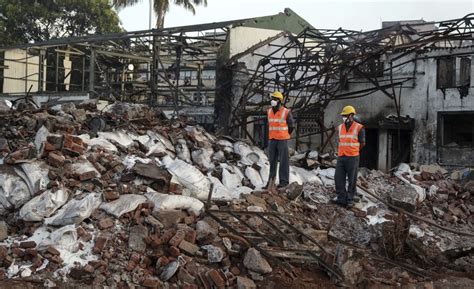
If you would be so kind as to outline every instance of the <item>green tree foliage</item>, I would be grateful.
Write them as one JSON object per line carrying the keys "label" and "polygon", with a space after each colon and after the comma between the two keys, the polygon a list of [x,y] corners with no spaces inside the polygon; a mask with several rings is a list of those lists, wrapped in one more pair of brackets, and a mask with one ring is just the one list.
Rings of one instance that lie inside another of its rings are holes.
{"label": "green tree foliage", "polygon": [[[164,19],[165,15],[169,10],[171,0],[153,0],[153,4],[154,10],[157,16],[156,28],[163,28],[164,24]],[[195,14],[195,6],[200,5],[207,6],[207,0],[175,0],[171,1],[176,5],[181,6]],[[123,8],[127,7],[132,6],[142,1],[143,0],[112,0],[113,5],[118,8]]]}
{"label": "green tree foliage", "polygon": [[113,8],[109,0],[0,0],[0,46],[22,43],[44,41],[57,38],[76,36],[99,33],[116,32],[121,32],[120,21],[116,12]]}

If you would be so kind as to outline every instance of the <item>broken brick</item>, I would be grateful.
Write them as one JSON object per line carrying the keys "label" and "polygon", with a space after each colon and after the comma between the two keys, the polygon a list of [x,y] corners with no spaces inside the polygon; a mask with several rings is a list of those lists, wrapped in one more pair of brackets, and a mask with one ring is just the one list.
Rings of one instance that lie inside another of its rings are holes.
{"label": "broken brick", "polygon": [[82,173],[77,176],[80,181],[84,181],[88,180],[93,179],[96,177],[96,172],[94,171],[87,171]]}
{"label": "broken brick", "polygon": [[170,255],[173,257],[177,257],[180,256],[180,251],[177,247],[173,246],[170,246],[168,250]]}
{"label": "broken brick", "polygon": [[140,254],[139,254],[135,252],[133,253],[132,254],[130,258],[130,260],[136,263],[139,263],[141,259],[141,258]]}
{"label": "broken brick", "polygon": [[44,149],[47,153],[48,152],[54,151],[60,149],[58,148],[57,148],[52,144],[51,143],[46,141],[47,142],[42,143],[44,144]]}
{"label": "broken brick", "polygon": [[103,249],[104,249],[107,242],[107,238],[103,236],[98,236],[96,239],[95,244],[93,248],[93,253],[97,254],[101,253]]}
{"label": "broken brick", "polygon": [[191,255],[195,255],[199,248],[198,246],[189,242],[183,239],[179,245],[179,249]]}
{"label": "broken brick", "polygon": [[25,253],[30,256],[34,257],[38,255],[38,253],[36,249],[32,248],[29,248],[25,250]]}
{"label": "broken brick", "polygon": [[88,264],[84,267],[84,271],[88,273],[92,273],[96,270],[95,269],[92,265]]}
{"label": "broken brick", "polygon": [[46,251],[50,254],[53,255],[60,255],[60,252],[55,248],[51,246],[49,247],[48,247]]}
{"label": "broken brick", "polygon": [[216,270],[214,269],[210,271],[209,270],[208,275],[209,277],[217,288],[222,289],[224,289],[226,284],[224,279],[220,273]]}
{"label": "broken brick", "polygon": [[166,256],[162,256],[158,258],[157,263],[157,267],[161,267],[166,266],[170,262],[168,258]]}
{"label": "broken brick", "polygon": [[137,263],[133,261],[129,261],[126,268],[127,271],[132,271],[136,268],[137,264]]}
{"label": "broken brick", "polygon": [[168,241],[169,245],[177,247],[184,239],[185,235],[185,231],[183,230],[178,230],[171,240]]}
{"label": "broken brick", "polygon": [[25,251],[20,248],[16,247],[15,247],[13,248],[12,249],[12,253],[13,257],[23,258],[25,255]]}
{"label": "broken brick", "polygon": [[20,248],[26,249],[29,248],[35,248],[36,246],[36,242],[34,241],[25,241],[20,243]]}
{"label": "broken brick", "polygon": [[111,201],[119,199],[120,196],[118,192],[116,191],[105,191],[103,194],[105,199],[108,201]]}
{"label": "broken brick", "polygon": [[190,230],[186,232],[184,240],[185,240],[191,243],[195,244],[196,242],[197,234],[195,230]]}
{"label": "broken brick", "polygon": [[100,221],[98,225],[101,230],[107,229],[113,227],[114,225],[114,220],[111,218],[107,218],[100,220]]}
{"label": "broken brick", "polygon": [[150,278],[148,278],[143,281],[142,286],[148,288],[159,288],[161,283],[158,279]]}
{"label": "broken brick", "polygon": [[65,160],[66,160],[64,156],[63,156],[59,153],[54,152],[50,152],[48,155],[48,163],[53,166],[56,167],[62,167],[64,164]]}

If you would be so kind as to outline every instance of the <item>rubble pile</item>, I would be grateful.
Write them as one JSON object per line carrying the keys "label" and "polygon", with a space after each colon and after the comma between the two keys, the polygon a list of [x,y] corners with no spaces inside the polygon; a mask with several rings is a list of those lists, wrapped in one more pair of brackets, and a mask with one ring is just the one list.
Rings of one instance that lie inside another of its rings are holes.
{"label": "rubble pile", "polygon": [[[118,288],[274,288],[310,288],[315,282],[326,288],[333,288],[335,284],[368,287],[379,284],[394,286],[410,284],[436,285],[438,273],[450,270],[471,279],[474,266],[472,233],[474,221],[473,186],[474,172],[466,170],[450,174],[439,166],[422,166],[403,164],[390,176],[377,171],[361,170],[359,182],[362,199],[351,211],[329,203],[335,197],[333,160],[314,151],[293,154],[290,172],[290,186],[278,192],[264,190],[268,178],[269,162],[262,150],[243,141],[214,136],[184,119],[168,120],[159,112],[138,104],[116,103],[100,108],[95,100],[78,104],[64,104],[46,108],[17,111],[13,110],[0,113],[0,216],[0,280],[41,280],[44,287],[61,287],[64,282]],[[273,226],[272,213],[286,219],[284,225]],[[410,214],[427,219],[438,226],[413,218]],[[311,253],[305,257],[294,253],[302,250]]]}
{"label": "rubble pile", "polygon": [[[1,114],[2,156],[0,170],[0,213],[5,221],[0,222],[1,262],[0,279],[41,275],[51,282],[68,278],[88,283],[124,286],[141,285],[149,288],[167,282],[193,288],[198,284],[219,287],[239,283],[239,288],[251,288],[253,283],[244,275],[231,273],[243,272],[247,266],[263,274],[271,272],[271,267],[259,254],[236,245],[230,247],[239,257],[240,268],[232,265],[228,251],[221,241],[215,241],[220,227],[210,220],[200,219],[205,201],[211,193],[213,201],[232,201],[263,187],[268,179],[269,163],[263,151],[244,142],[225,138],[218,139],[198,127],[189,125],[184,120],[170,121],[146,106],[115,103],[99,111],[93,101],[75,105],[70,103],[42,109],[23,111],[8,111]],[[302,168],[292,167],[292,180],[301,184],[318,178]]]}

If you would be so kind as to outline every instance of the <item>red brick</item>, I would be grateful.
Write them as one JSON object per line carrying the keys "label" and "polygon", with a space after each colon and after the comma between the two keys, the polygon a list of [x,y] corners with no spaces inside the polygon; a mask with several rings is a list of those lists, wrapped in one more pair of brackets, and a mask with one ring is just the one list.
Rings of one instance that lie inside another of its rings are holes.
{"label": "red brick", "polygon": [[53,263],[60,264],[62,263],[62,258],[61,260],[60,256],[56,255],[51,258],[50,259]]}
{"label": "red brick", "polygon": [[217,288],[222,289],[226,288],[225,287],[225,280],[217,270],[214,269],[210,271],[209,270],[208,275]]}
{"label": "red brick", "polygon": [[180,288],[185,289],[198,289],[199,287],[195,284],[189,284],[187,283],[185,284]]}
{"label": "red brick", "polygon": [[162,244],[163,243],[168,243],[174,235],[175,233],[174,234],[173,230],[167,230],[161,237]]}
{"label": "red brick", "polygon": [[29,248],[25,250],[25,253],[29,255],[30,256],[34,257],[38,255],[38,253],[36,249],[32,248]]}
{"label": "red brick", "polygon": [[194,223],[196,219],[195,218],[194,216],[188,216],[183,219],[183,220],[186,225],[190,225]]}
{"label": "red brick", "polygon": [[72,136],[70,135],[65,135],[64,138],[63,143],[63,147],[65,148],[69,148],[67,149],[71,148],[74,143],[72,139]]}
{"label": "red brick", "polygon": [[195,230],[190,230],[186,232],[184,240],[185,240],[191,243],[195,244],[196,242],[196,240],[197,234]]}
{"label": "red brick", "polygon": [[78,227],[76,230],[77,233],[79,237],[81,237],[85,235],[86,233],[87,235],[87,231],[82,227]]}
{"label": "red brick", "polygon": [[15,247],[13,248],[12,249],[12,253],[13,257],[23,258],[25,255],[25,251],[20,248],[16,247]]}
{"label": "red brick", "polygon": [[87,171],[89,172],[85,172],[77,176],[80,181],[83,181],[92,179],[96,177],[96,172],[94,171]]}
{"label": "red brick", "polygon": [[76,136],[72,136],[72,141],[76,144],[82,146],[84,146],[84,142],[83,141],[80,137]]}
{"label": "red brick", "polygon": [[107,238],[103,236],[98,236],[96,239],[95,244],[93,249],[93,253],[98,254],[102,252],[102,251],[105,247],[107,242]]}
{"label": "red brick", "polygon": [[60,255],[60,252],[55,248],[51,246],[52,247],[48,247],[47,250],[47,252],[51,254],[52,255]]}
{"label": "red brick", "polygon": [[140,263],[141,257],[141,255],[135,252],[130,256],[130,261],[132,261],[136,263]]}
{"label": "red brick", "polygon": [[133,261],[129,261],[126,268],[127,271],[133,271],[136,267],[137,265],[138,264]]}
{"label": "red brick", "polygon": [[44,141],[44,150],[48,152],[57,150],[60,148],[57,148],[52,144],[51,143],[46,141],[45,143]]}
{"label": "red brick", "polygon": [[73,143],[71,147],[69,149],[73,152],[79,154],[83,154],[85,149],[83,146]]}
{"label": "red brick", "polygon": [[234,267],[231,268],[230,271],[233,275],[238,276],[239,276],[241,272],[239,268],[234,266]]}
{"label": "red brick", "polygon": [[148,288],[160,288],[161,286],[160,281],[157,279],[152,278],[148,278],[143,281],[142,286]]}
{"label": "red brick", "polygon": [[167,243],[169,243],[169,245],[177,247],[181,242],[183,240],[184,240],[185,235],[185,231],[183,230],[178,230],[171,240]]}
{"label": "red brick", "polygon": [[32,265],[34,270],[35,270],[43,265],[43,261],[40,256],[38,256],[34,258],[32,262],[33,263]]}
{"label": "red brick", "polygon": [[180,243],[179,248],[180,249],[185,252],[191,255],[195,255],[199,248],[198,246],[185,240],[184,240]]}
{"label": "red brick", "polygon": [[7,246],[3,245],[0,245],[0,259],[4,259],[8,254],[8,250]]}
{"label": "red brick", "polygon": [[34,241],[25,241],[20,243],[20,248],[25,248],[23,249],[30,248],[35,248],[36,246],[36,242]]}
{"label": "red brick", "polygon": [[173,257],[177,257],[180,256],[180,251],[177,247],[173,246],[170,246],[168,250],[170,255]]}
{"label": "red brick", "polygon": [[88,264],[84,267],[84,271],[88,273],[92,273],[96,270],[95,269],[92,265]]}
{"label": "red brick", "polygon": [[103,266],[104,267],[108,266],[107,265],[107,263],[105,261],[101,260],[92,260],[87,263],[90,265],[95,269],[96,269]]}
{"label": "red brick", "polygon": [[169,259],[165,256],[162,256],[158,258],[157,262],[157,266],[160,267],[166,266],[166,265],[170,263]]}
{"label": "red brick", "polygon": [[54,152],[50,152],[48,155],[48,163],[53,166],[56,167],[61,167],[63,166],[66,159],[65,158],[65,157],[58,153]]}
{"label": "red brick", "polygon": [[114,226],[114,220],[111,218],[106,218],[99,221],[98,227],[102,230],[110,228]]}
{"label": "red brick", "polygon": [[107,201],[111,201],[116,200],[120,197],[119,193],[116,191],[107,191],[103,193],[104,197]]}

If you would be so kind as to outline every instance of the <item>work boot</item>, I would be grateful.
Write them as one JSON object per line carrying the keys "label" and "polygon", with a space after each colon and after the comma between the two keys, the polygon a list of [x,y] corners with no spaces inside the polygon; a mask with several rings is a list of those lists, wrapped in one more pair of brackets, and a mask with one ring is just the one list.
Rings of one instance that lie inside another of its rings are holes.
{"label": "work boot", "polygon": [[360,202],[361,198],[360,197],[356,195],[355,197],[354,195],[354,197],[351,201],[355,203],[356,203]]}
{"label": "work boot", "polygon": [[331,199],[330,203],[338,205],[344,207],[344,208],[347,207],[347,204],[341,201],[340,202],[336,196],[335,198]]}
{"label": "work boot", "polygon": [[289,184],[284,185],[286,184],[278,184],[277,189],[281,190],[279,189],[285,189],[288,185]]}

